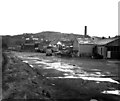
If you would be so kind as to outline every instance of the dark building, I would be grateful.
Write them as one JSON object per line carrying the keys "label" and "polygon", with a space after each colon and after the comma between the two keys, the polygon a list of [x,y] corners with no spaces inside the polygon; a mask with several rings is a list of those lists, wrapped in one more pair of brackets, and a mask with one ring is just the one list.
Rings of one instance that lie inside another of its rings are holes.
{"label": "dark building", "polygon": [[39,38],[31,36],[24,38],[24,42],[25,41],[21,46],[21,49],[24,51],[35,51],[35,43],[38,42]]}
{"label": "dark building", "polygon": [[33,43],[26,43],[21,46],[21,50],[26,51],[30,51],[28,52],[35,51],[35,44]]}
{"label": "dark building", "polygon": [[120,59],[120,38],[118,37],[114,38],[103,39],[97,42],[96,43],[97,47],[96,50],[97,48],[97,53],[102,56],[104,57],[102,58],[116,59]]}

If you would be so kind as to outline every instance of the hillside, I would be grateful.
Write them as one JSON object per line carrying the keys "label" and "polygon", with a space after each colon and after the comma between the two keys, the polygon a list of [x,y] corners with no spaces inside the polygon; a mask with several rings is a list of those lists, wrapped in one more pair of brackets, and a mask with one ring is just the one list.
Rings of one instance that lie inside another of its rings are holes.
{"label": "hillside", "polygon": [[[73,34],[71,33],[72,34],[66,33],[57,32],[51,31],[43,31],[43,32],[32,34],[34,33],[26,33],[18,35],[10,36],[6,35],[8,36],[2,36],[3,48],[4,46],[7,47],[12,46],[19,45],[23,44],[25,42],[25,38],[32,36],[36,38],[48,40],[52,41],[55,40],[61,39],[61,38],[73,40],[75,38],[77,38],[84,37],[84,35]],[[90,37],[91,36],[87,36],[85,37]]]}

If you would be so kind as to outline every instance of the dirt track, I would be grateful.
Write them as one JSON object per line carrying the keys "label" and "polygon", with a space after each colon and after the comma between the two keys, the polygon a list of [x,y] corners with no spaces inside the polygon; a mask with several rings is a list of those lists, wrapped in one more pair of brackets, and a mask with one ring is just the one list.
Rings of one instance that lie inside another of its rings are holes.
{"label": "dirt track", "polygon": [[50,70],[43,69],[31,68],[29,64],[22,62],[24,60],[21,60],[11,52],[7,52],[5,56],[5,62],[3,62],[3,99],[39,99],[52,101],[65,100],[75,100],[86,101],[90,101],[90,99],[96,99],[99,101],[119,101],[119,96],[110,94],[108,95],[100,93],[100,91],[103,91],[104,89],[114,87],[112,88],[117,88],[117,86],[116,84],[106,83],[102,82],[95,85],[95,82],[91,81],[84,80],[80,79],[48,79],[47,77],[51,75],[62,75],[62,73],[54,69]]}

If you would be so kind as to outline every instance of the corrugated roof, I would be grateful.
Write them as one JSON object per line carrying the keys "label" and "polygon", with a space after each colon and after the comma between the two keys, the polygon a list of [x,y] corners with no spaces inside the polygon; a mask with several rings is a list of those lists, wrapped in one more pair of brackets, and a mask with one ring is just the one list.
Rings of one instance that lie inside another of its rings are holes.
{"label": "corrugated roof", "polygon": [[77,38],[79,44],[95,44],[93,40],[90,38]]}
{"label": "corrugated roof", "polygon": [[105,45],[109,43],[118,39],[119,38],[110,38],[106,39],[103,39],[96,42],[95,43],[95,44],[100,45]]}

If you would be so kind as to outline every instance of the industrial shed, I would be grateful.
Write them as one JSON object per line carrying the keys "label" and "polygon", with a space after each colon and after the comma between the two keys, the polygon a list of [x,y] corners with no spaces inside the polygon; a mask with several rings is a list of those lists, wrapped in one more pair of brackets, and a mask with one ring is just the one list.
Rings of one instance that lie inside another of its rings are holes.
{"label": "industrial shed", "polygon": [[110,38],[101,40],[97,42],[96,41],[97,49],[97,53],[102,56],[104,57],[102,58],[115,59],[120,59],[120,37],[116,37],[114,38]]}
{"label": "industrial shed", "polygon": [[90,38],[77,38],[77,42],[76,40],[73,44],[73,48],[74,50],[78,50],[78,51],[77,55],[81,57],[92,57],[93,53],[93,48],[95,45],[94,41]]}

